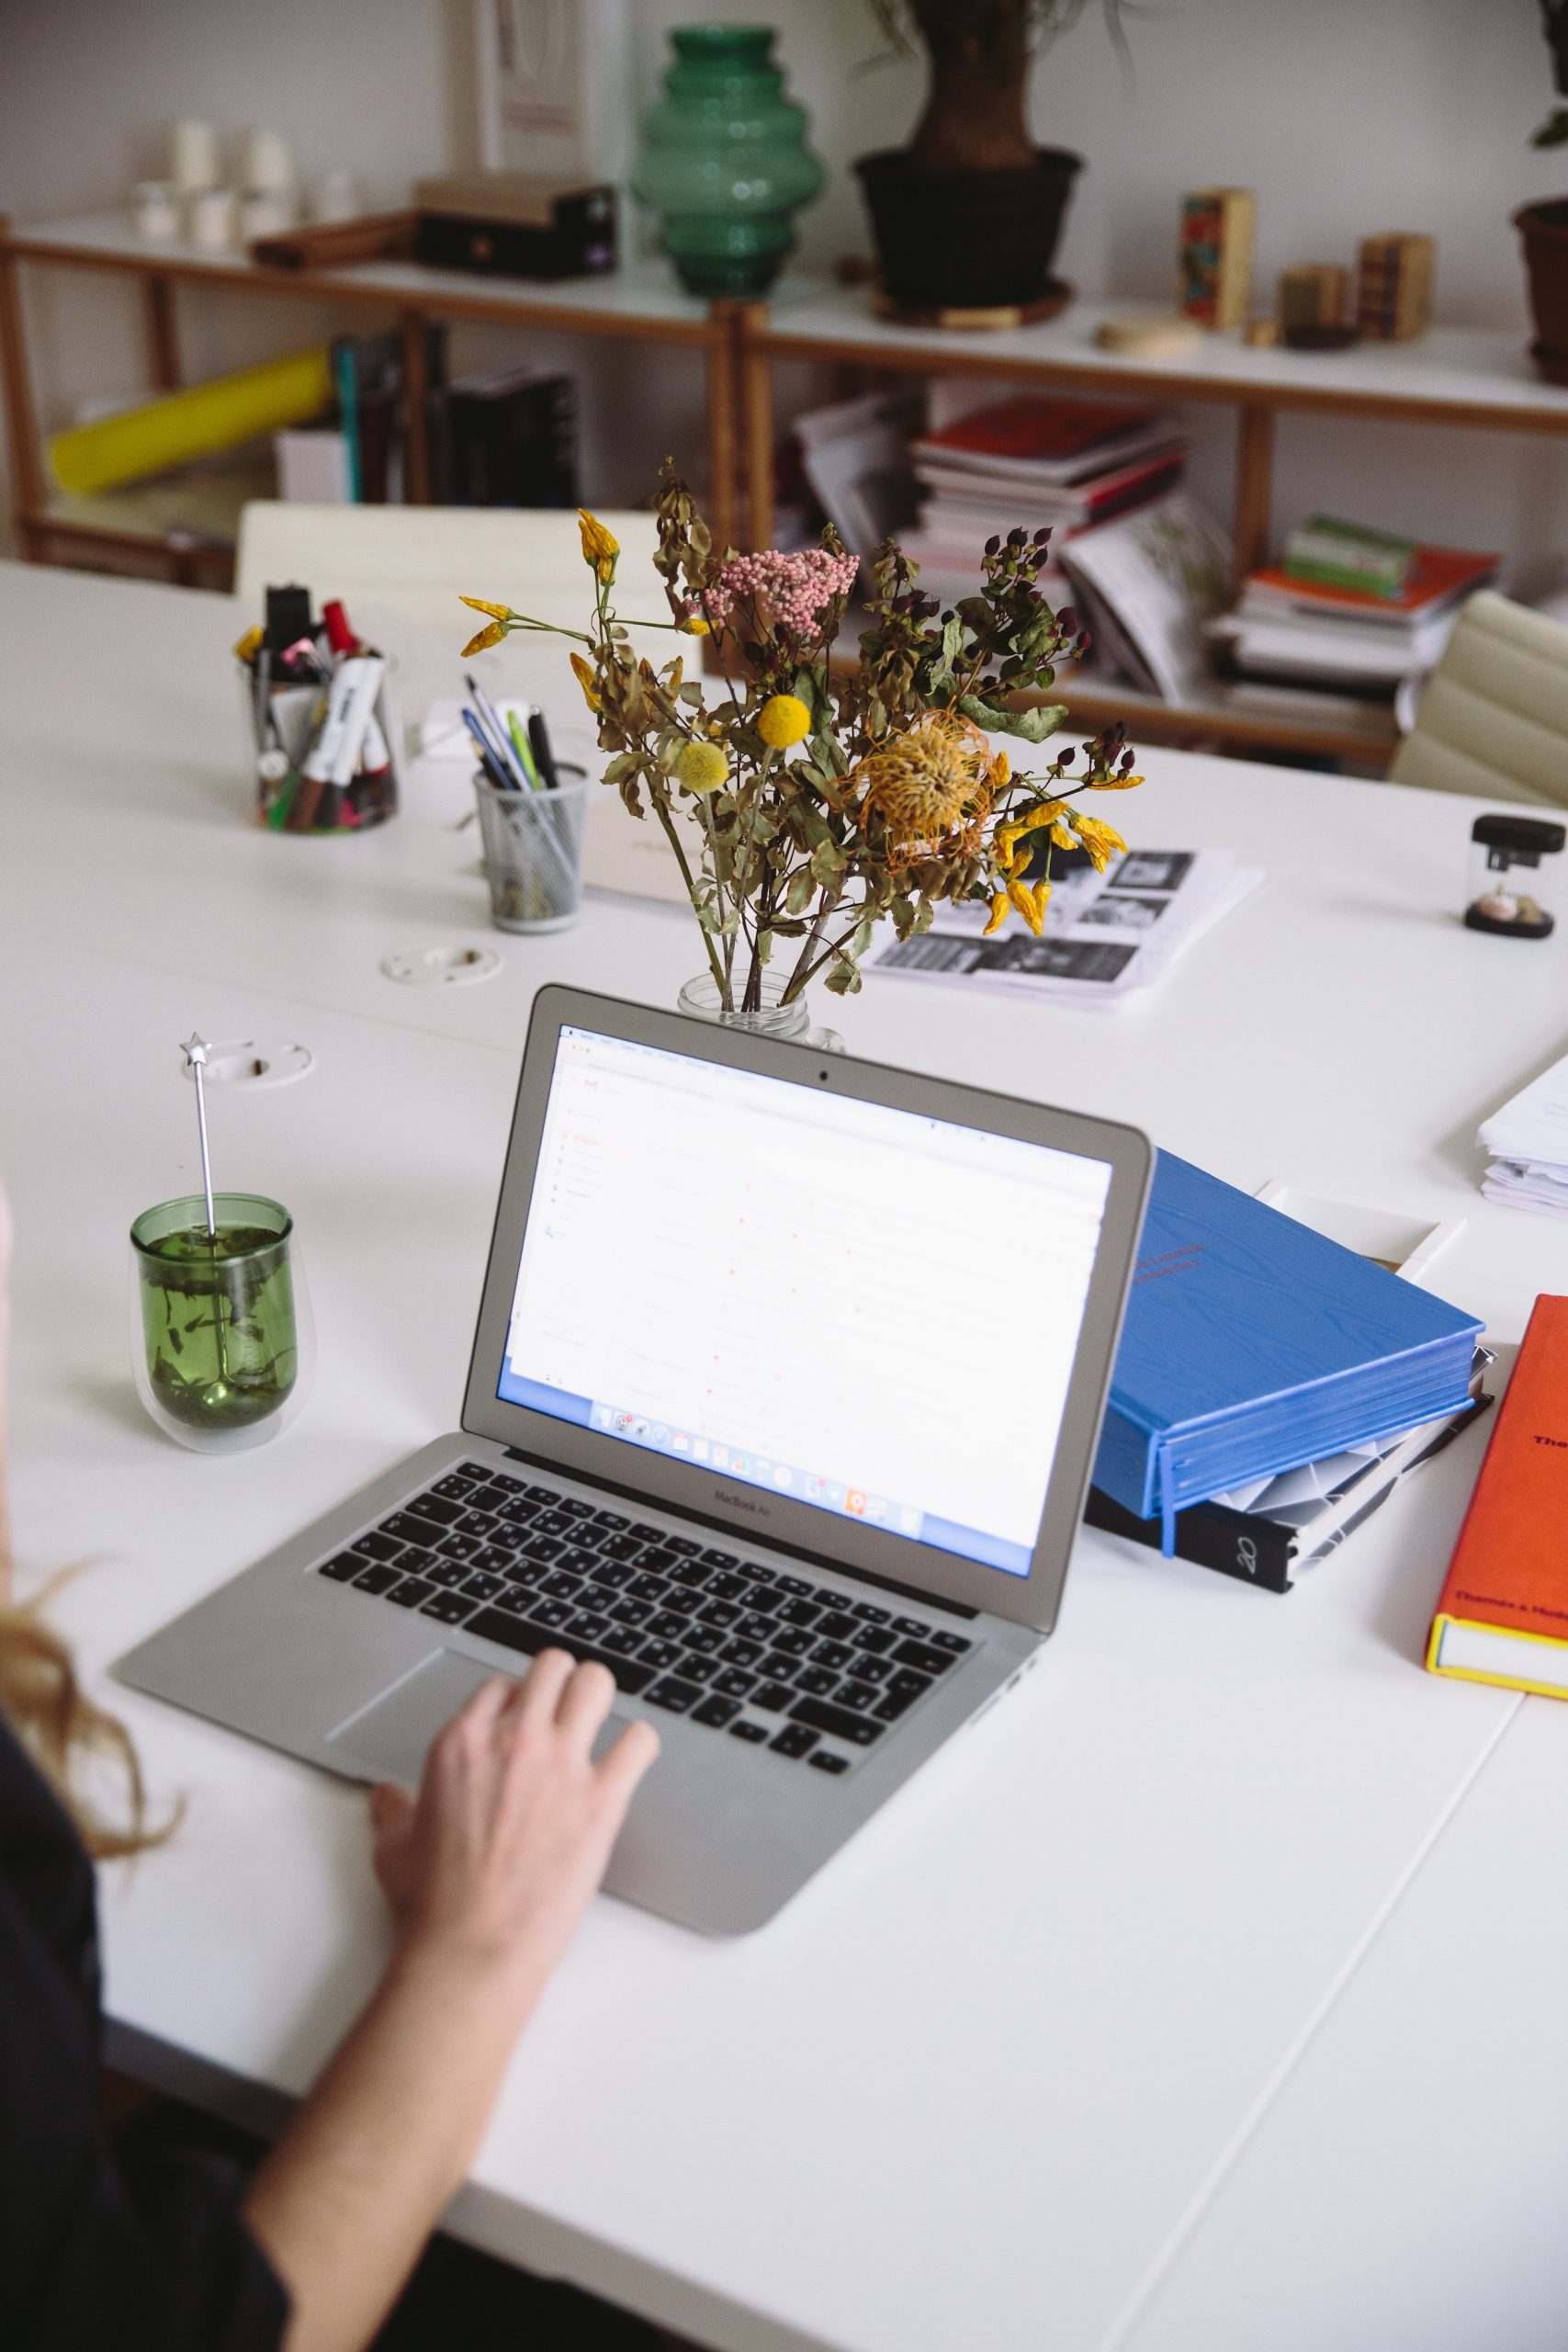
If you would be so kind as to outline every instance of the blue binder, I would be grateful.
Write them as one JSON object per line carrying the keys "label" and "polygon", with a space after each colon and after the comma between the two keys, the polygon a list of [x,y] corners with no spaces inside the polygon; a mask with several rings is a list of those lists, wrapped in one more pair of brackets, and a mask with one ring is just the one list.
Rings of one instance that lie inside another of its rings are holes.
{"label": "blue binder", "polygon": [[1464,1408],[1479,1321],[1173,1155],[1159,1151],[1092,1482],[1139,1517],[1161,1516],[1164,1551],[1173,1552],[1177,1511],[1234,1487]]}

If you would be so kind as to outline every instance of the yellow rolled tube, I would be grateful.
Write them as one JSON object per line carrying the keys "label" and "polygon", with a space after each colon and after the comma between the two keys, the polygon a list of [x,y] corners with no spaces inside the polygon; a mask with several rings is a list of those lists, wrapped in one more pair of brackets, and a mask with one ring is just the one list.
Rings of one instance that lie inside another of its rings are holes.
{"label": "yellow rolled tube", "polygon": [[151,402],[56,435],[49,445],[50,464],[62,489],[77,493],[95,492],[307,421],[329,409],[334,397],[330,348],[324,345],[167,395]]}

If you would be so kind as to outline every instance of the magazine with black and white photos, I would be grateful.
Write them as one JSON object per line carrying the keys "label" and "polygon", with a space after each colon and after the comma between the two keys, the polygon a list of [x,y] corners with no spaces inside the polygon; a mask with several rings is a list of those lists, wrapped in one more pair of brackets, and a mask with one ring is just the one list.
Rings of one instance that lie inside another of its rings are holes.
{"label": "magazine with black and white photos", "polygon": [[985,903],[938,906],[931,930],[899,943],[886,930],[863,959],[867,967],[911,978],[953,981],[1039,998],[1109,1006],[1156,984],[1180,954],[1241,901],[1263,879],[1260,870],[1245,867],[1229,850],[1136,849],[1125,853],[1100,876],[1089,867],[1068,872],[1055,883],[1039,938],[1014,915],[994,936],[985,936],[989,910]]}

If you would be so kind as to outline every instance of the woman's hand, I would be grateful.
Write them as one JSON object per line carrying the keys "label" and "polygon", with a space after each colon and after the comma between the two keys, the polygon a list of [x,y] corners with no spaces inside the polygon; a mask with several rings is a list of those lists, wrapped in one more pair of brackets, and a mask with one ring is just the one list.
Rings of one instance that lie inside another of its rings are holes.
{"label": "woman's hand", "polygon": [[601,1879],[634,1790],[658,1753],[658,1736],[647,1723],[632,1722],[597,1764],[591,1752],[615,1695],[612,1677],[602,1665],[578,1665],[561,1651],[546,1650],[521,1682],[499,1677],[485,1684],[431,1747],[417,1799],[390,1783],[371,1790],[375,1866],[397,1925],[400,1957],[432,1958],[515,1978],[519,1996],[530,1999],[558,1962]]}
{"label": "woman's hand", "polygon": [[286,2352],[361,2352],[379,2325],[435,2221],[470,2165],[520,2029],[599,1883],[632,1793],[659,1748],[652,1727],[634,1722],[596,1765],[591,1752],[615,1696],[608,1670],[547,1650],[520,1684],[500,1677],[484,1685],[432,1745],[417,1799],[389,1784],[371,1791],[376,1868],[398,1924],[398,1950],[378,1992],[290,2127],[258,2170],[244,2210],[292,2298]]}

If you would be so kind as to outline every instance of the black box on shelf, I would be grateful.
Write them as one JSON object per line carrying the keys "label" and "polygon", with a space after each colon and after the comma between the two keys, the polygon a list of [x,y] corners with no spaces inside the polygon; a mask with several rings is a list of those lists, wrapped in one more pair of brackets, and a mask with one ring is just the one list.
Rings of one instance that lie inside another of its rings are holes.
{"label": "black box on shelf", "polygon": [[418,181],[414,193],[418,214],[414,257],[425,264],[492,275],[555,281],[614,269],[617,256],[616,198],[608,184],[578,184],[502,172],[479,172]]}

